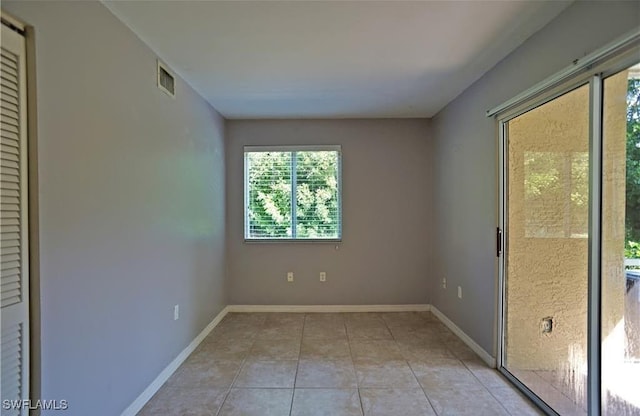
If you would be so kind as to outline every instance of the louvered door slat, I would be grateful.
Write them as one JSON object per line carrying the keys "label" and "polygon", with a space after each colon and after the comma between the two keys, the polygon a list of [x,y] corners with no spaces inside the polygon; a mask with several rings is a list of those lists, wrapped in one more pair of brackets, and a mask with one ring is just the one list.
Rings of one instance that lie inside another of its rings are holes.
{"label": "louvered door slat", "polygon": [[19,198],[15,197],[16,196],[5,195],[4,192],[0,195],[0,203],[3,204],[9,204],[18,206],[19,202]]}
{"label": "louvered door slat", "polygon": [[18,225],[19,223],[19,218],[4,218],[2,222],[3,226],[11,226]]}
{"label": "louvered door slat", "polygon": [[13,83],[3,77],[0,77],[0,85],[7,91],[7,95],[11,96],[12,95],[17,95],[18,93],[18,87]]}
{"label": "louvered door slat", "polygon": [[19,116],[18,109],[9,108],[8,109],[6,105],[3,105],[0,109],[0,115],[7,118],[12,120],[12,124],[13,122],[15,126],[19,124]]}
{"label": "louvered door slat", "polygon": [[12,256],[17,255],[19,260],[20,258],[20,247],[14,246],[9,246],[7,247],[2,249],[2,258],[6,257],[9,258]]}
{"label": "louvered door slat", "polygon": [[15,119],[4,114],[0,114],[0,122],[4,125],[9,127],[13,126],[15,127],[19,127],[18,122],[19,121]]}
{"label": "louvered door slat", "polygon": [[[9,368],[5,371],[3,367],[2,375],[2,378],[8,380],[15,379],[21,374],[19,374],[21,370],[21,363],[17,363],[17,365],[13,367]],[[20,392],[18,388],[15,387],[6,392],[10,395],[14,395]],[[5,396],[5,394],[3,394],[3,399]],[[1,414],[4,416],[4,413]]]}
{"label": "louvered door slat", "polygon": [[2,232],[1,234],[0,232],[0,241],[4,241],[19,240],[20,238],[20,234],[17,232],[12,232],[6,233]]}
{"label": "louvered door slat", "polygon": [[21,338],[12,336],[16,331],[21,331],[22,326],[21,328],[20,323],[16,325],[12,325],[8,327],[2,328],[2,352],[6,352],[11,350],[12,346],[21,345]]}
{"label": "louvered door slat", "polygon": [[0,102],[2,106],[6,106],[8,108],[17,109],[19,112],[19,104],[16,99],[17,98],[2,93],[0,96]]}
{"label": "louvered door slat", "polygon": [[20,265],[19,261],[8,261],[4,262],[3,260],[1,269],[3,274],[5,270],[9,270],[14,268],[18,268]]}
{"label": "louvered door slat", "polygon": [[3,291],[8,291],[19,290],[20,286],[20,284],[19,279],[12,282],[5,281],[7,280],[6,278],[4,282],[3,280],[2,287]]}
{"label": "louvered door slat", "polygon": [[3,180],[1,180],[0,183],[0,190],[19,190],[19,185],[14,182],[7,182]]}
{"label": "louvered door slat", "polygon": [[16,304],[22,301],[20,286],[16,289],[12,289],[10,288],[6,290],[3,289],[2,293],[0,296],[0,304],[3,307],[8,307]]}
{"label": "louvered door slat", "polygon": [[19,169],[19,163],[7,160],[3,157],[2,158],[2,167],[6,169],[15,169],[17,172]]}
{"label": "louvered door slat", "polygon": [[19,145],[17,141],[10,137],[13,133],[9,133],[1,132],[0,143],[0,149],[3,153],[5,152],[9,152],[13,154],[19,154]]}
{"label": "louvered door slat", "polygon": [[1,73],[1,77],[7,81],[9,83],[14,85],[15,86],[15,90],[18,91],[18,87],[19,81],[15,72],[16,71],[6,70],[5,68],[1,68],[3,69],[0,73]]}
{"label": "louvered door slat", "polygon": [[0,257],[2,263],[9,262],[18,262],[20,261],[20,257],[19,254],[15,254],[13,253],[9,254],[3,251],[3,253]]}
{"label": "louvered door slat", "polygon": [[18,65],[17,62],[17,58],[14,53],[12,53],[4,49],[2,49],[0,53],[2,60],[2,64],[8,66],[12,68],[17,72]]}
{"label": "louvered door slat", "polygon": [[[7,328],[2,328],[2,347],[1,358],[2,376],[0,389],[3,399],[14,400],[18,400],[22,398],[21,390],[22,388],[22,368],[23,358],[22,351],[23,327],[21,323],[17,325],[12,325]],[[3,409],[3,416],[5,414]]]}
{"label": "louvered door slat", "polygon": [[6,72],[14,73],[18,73],[19,67],[19,58],[15,54],[10,52],[6,50],[2,50],[0,54],[1,56],[3,67],[10,69]]}
{"label": "louvered door slat", "polygon": [[19,190],[17,189],[8,189],[3,187],[5,186],[0,185],[0,190],[2,191],[0,194],[0,198],[5,197],[9,198],[10,197],[19,197]]}
{"label": "louvered door slat", "polygon": [[9,268],[1,271],[1,274],[3,278],[2,282],[3,286],[5,284],[13,284],[11,283],[19,282],[20,278],[20,269],[18,268]]}
{"label": "louvered door slat", "polygon": [[[18,127],[14,125],[9,124],[7,125],[1,125],[0,130],[0,135],[9,139],[16,140],[14,141],[19,142],[19,131]],[[16,142],[15,146],[17,147],[18,145]]]}
{"label": "louvered door slat", "polygon": [[18,70],[19,66],[17,57],[13,54],[9,52],[4,51],[3,50],[1,54],[3,67],[8,68],[9,70],[5,72],[14,73],[18,73]]}
{"label": "louvered door slat", "polygon": [[5,112],[9,115],[13,115],[16,119],[19,119],[19,104],[13,100],[11,96],[3,96],[1,100],[2,100],[2,104],[1,106],[4,111]]}
{"label": "louvered door slat", "polygon": [[8,114],[13,114],[16,119],[19,119],[19,111],[20,107],[18,101],[16,101],[15,94],[13,95],[8,94],[7,96],[3,95],[1,99],[2,103],[1,108]]}
{"label": "louvered door slat", "polygon": [[5,145],[4,142],[0,144],[0,151],[3,155],[6,154],[19,155],[19,150],[18,148],[13,146]]}
{"label": "louvered door slat", "polygon": [[2,105],[11,105],[16,106],[18,105],[18,101],[16,98],[6,94],[2,93],[2,95],[0,95],[0,101],[2,101]]}
{"label": "louvered door slat", "polygon": [[0,210],[3,211],[12,211],[16,212],[20,210],[20,208],[19,204],[0,204]]}
{"label": "louvered door slat", "polygon": [[[14,175],[10,175],[6,174],[6,175],[0,170],[0,175],[2,175],[2,180],[3,182],[7,182],[17,184],[19,183],[19,178]],[[17,186],[19,185],[14,185]]]}
{"label": "louvered door slat", "polygon": [[16,93],[20,91],[18,85],[18,79],[16,76],[16,70],[8,66],[3,65],[2,68],[5,71],[0,71],[0,83],[6,86],[16,92]]}
{"label": "louvered door slat", "polygon": [[[20,364],[19,362],[14,365],[5,369],[3,366],[2,373],[2,378],[5,379],[15,379],[19,374],[21,370],[21,362]],[[17,392],[17,388],[16,390],[15,387],[13,391]]]}
{"label": "louvered door slat", "polygon": [[[19,233],[2,233],[0,240],[1,241],[3,242],[18,241],[20,240],[20,236]],[[10,247],[12,245],[7,245],[7,247]]]}
{"label": "louvered door slat", "polygon": [[[5,152],[3,147],[1,150],[0,148],[0,159],[3,161],[2,164],[9,163],[15,163],[17,166],[19,161],[19,156],[17,153],[11,152]],[[11,149],[10,147],[7,148]]]}
{"label": "louvered door slat", "polygon": [[17,101],[15,97],[15,92],[13,92],[8,88],[1,84],[0,85],[0,94],[3,96],[2,101],[4,101],[16,103]]}
{"label": "louvered door slat", "polygon": [[20,203],[19,196],[12,195],[12,191],[9,191],[6,195],[4,191],[0,194],[0,204],[9,205],[18,205],[18,207]]}
{"label": "louvered door slat", "polygon": [[[28,268],[28,258],[27,177],[26,102],[24,38],[2,24],[2,44],[0,48],[0,303],[2,324],[1,329],[1,377],[0,396],[4,399],[19,401],[28,398],[29,388],[28,378],[29,372]],[[7,409],[1,407],[0,416],[19,415],[24,416],[28,415],[28,409]]]}
{"label": "louvered door slat", "polygon": [[9,295],[13,296],[20,293],[20,284],[19,280],[11,283],[7,283],[3,282],[2,286],[1,284],[2,290],[2,297],[3,299],[11,297]]}
{"label": "louvered door slat", "polygon": [[[0,219],[3,224],[6,222],[15,222],[17,219],[19,222],[20,213],[16,211],[12,211],[4,210],[0,212]],[[2,254],[6,254],[8,253],[4,253]]]}
{"label": "louvered door slat", "polygon": [[17,157],[19,158],[19,148],[9,144],[5,144],[5,140],[3,137],[1,145],[0,146],[0,152],[2,159],[15,160],[12,158]]}
{"label": "louvered door slat", "polygon": [[18,218],[20,215],[19,210],[15,208],[17,204],[0,204],[0,215],[4,221],[5,218]]}
{"label": "louvered door slat", "polygon": [[21,253],[20,247],[9,247],[7,248],[2,250],[2,256],[0,256],[0,257],[4,258],[5,256],[9,256],[18,255],[20,258],[20,251]]}
{"label": "louvered door slat", "polygon": [[0,76],[3,80],[6,79],[8,83],[15,85],[14,90],[18,91],[18,86],[19,82],[16,78],[16,73],[18,70],[18,64],[10,59],[2,59],[2,68],[0,68]]}
{"label": "louvered door slat", "polygon": [[[2,372],[3,376],[10,374],[17,374],[20,368],[20,361],[10,362],[8,366],[2,366]],[[18,353],[20,349],[19,345],[14,345],[16,346],[11,346],[4,351],[6,355],[14,355]]]}
{"label": "louvered door slat", "polygon": [[3,235],[10,233],[18,233],[20,229],[21,228],[17,225],[5,224],[4,221],[0,227],[0,233]]}
{"label": "louvered door slat", "polygon": [[0,211],[0,219],[3,223],[8,222],[12,220],[17,220],[19,221],[20,214],[18,212],[14,211]]}
{"label": "louvered door slat", "polygon": [[1,240],[0,244],[4,253],[5,250],[10,250],[11,248],[20,247],[20,241],[17,239],[9,239],[7,240]]}
{"label": "louvered door slat", "polygon": [[12,177],[19,177],[19,173],[20,173],[18,169],[10,167],[1,166],[0,169],[0,174],[4,175],[3,176],[3,179],[6,180],[11,181]]}

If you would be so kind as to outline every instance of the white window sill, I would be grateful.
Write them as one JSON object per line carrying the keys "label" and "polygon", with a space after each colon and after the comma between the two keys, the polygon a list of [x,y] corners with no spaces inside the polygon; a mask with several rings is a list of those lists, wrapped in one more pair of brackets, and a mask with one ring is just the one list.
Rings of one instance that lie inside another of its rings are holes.
{"label": "white window sill", "polygon": [[319,244],[326,243],[331,244],[342,243],[342,238],[336,239],[293,239],[289,238],[267,239],[259,238],[249,239],[245,238],[243,243],[250,243],[248,244],[259,243],[310,243],[314,244],[321,243]]}

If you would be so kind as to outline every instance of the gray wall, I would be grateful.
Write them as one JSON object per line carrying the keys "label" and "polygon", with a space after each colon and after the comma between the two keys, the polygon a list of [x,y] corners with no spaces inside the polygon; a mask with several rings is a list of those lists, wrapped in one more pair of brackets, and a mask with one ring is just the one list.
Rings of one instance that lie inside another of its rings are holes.
{"label": "gray wall", "polygon": [[[227,121],[227,235],[229,294],[230,304],[395,304],[428,303],[432,231],[431,220],[432,195],[431,182],[431,145],[428,120],[337,120]],[[243,145],[276,145],[280,144],[341,144],[343,154],[343,242],[337,245],[325,243],[243,243]],[[295,273],[295,283],[286,283],[287,270]],[[327,283],[319,283],[319,271],[327,271]]]}
{"label": "gray wall", "polygon": [[[180,79],[175,100],[155,88],[156,55],[98,2],[3,2],[1,7],[36,28],[39,129],[39,191],[40,195],[42,398],[69,400],[69,415],[114,415],[122,412],[178,353],[188,345],[225,305],[224,274],[225,201],[224,120]],[[173,321],[173,304],[180,304],[181,319]]]}
{"label": "gray wall", "polygon": [[[432,277],[432,303],[443,312],[487,351],[492,352],[495,343],[494,318],[496,311],[497,264],[495,254],[495,229],[497,222],[497,133],[495,119],[485,118],[485,111],[516,95],[568,65],[575,59],[583,56],[630,30],[640,25],[640,8],[637,2],[592,2],[581,1],[573,4],[548,25],[527,41],[453,101],[432,120],[433,133],[435,138],[435,187],[434,202],[436,231],[439,238],[434,250],[434,273]],[[463,286],[463,299],[459,300],[455,291],[458,285]],[[448,278],[447,290],[441,289],[440,283],[443,276]]]}

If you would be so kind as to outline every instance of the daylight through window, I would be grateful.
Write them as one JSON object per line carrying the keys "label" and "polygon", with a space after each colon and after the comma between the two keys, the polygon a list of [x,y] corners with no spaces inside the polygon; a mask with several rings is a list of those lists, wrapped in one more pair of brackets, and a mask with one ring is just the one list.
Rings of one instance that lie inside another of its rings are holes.
{"label": "daylight through window", "polygon": [[341,146],[321,146],[267,147],[248,146],[244,148],[245,164],[245,240],[339,240],[341,235]]}

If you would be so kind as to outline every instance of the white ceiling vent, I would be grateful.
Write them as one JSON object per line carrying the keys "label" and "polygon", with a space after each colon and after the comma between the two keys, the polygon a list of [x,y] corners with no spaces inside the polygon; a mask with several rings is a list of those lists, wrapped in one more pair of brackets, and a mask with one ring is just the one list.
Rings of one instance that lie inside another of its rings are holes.
{"label": "white ceiling vent", "polygon": [[168,67],[159,60],[157,62],[157,84],[158,88],[166,93],[172,97],[175,97],[175,76],[168,68]]}

